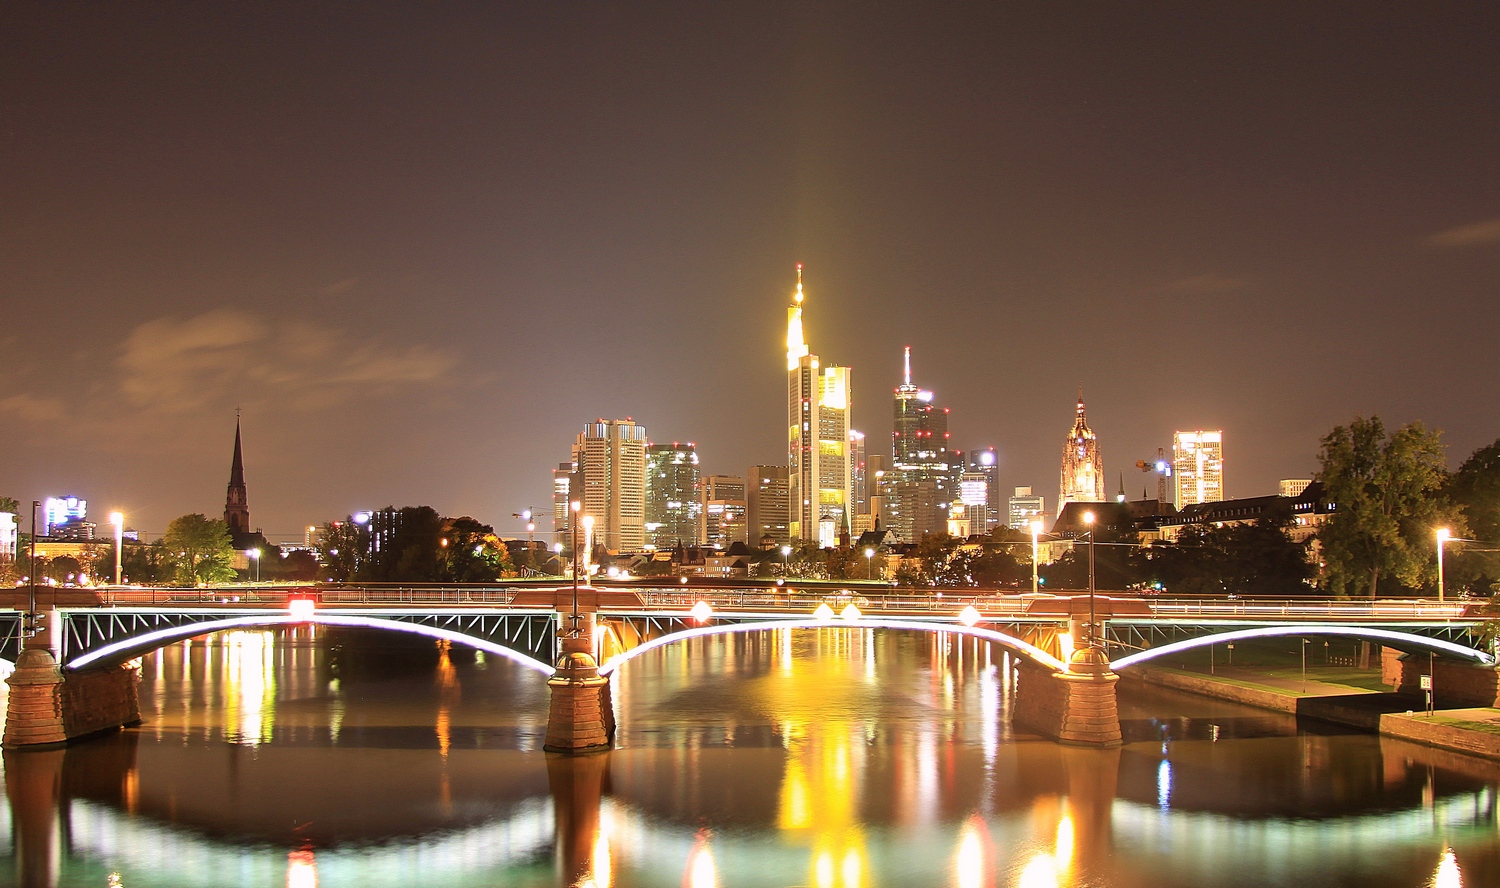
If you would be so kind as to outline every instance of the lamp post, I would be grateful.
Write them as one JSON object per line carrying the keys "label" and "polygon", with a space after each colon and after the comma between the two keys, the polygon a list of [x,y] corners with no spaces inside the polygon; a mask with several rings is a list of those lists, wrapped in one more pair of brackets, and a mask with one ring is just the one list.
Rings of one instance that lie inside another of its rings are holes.
{"label": "lamp post", "polygon": [[41,504],[37,501],[33,501],[32,505],[30,542],[29,553],[29,590],[28,637],[36,633],[37,627],[36,586],[36,566],[37,512]]}
{"label": "lamp post", "polygon": [[570,528],[572,547],[572,606],[570,635],[574,636],[578,635],[578,585],[579,563],[578,526],[580,517],[581,505],[580,501],[571,501],[570,506],[572,514],[570,522]]}
{"label": "lamp post", "polygon": [[874,548],[870,547],[866,547],[864,550],[865,557],[867,558],[867,579],[873,581],[873,556],[875,552]]}
{"label": "lamp post", "polygon": [[1086,534],[1089,539],[1089,621],[1088,644],[1090,648],[1096,647],[1097,640],[1095,590],[1095,564],[1094,551],[1095,547],[1094,530],[1095,514],[1091,511],[1086,511],[1083,516],[1083,521],[1089,528]]}
{"label": "lamp post", "polygon": [[788,545],[783,545],[780,550],[784,558],[784,563],[783,578],[789,574],[789,557],[793,548]]}
{"label": "lamp post", "polygon": [[1034,520],[1030,522],[1031,544],[1032,549],[1031,556],[1032,591],[1034,595],[1038,593],[1039,582],[1038,573],[1038,559],[1039,555],[1038,542],[1042,526],[1040,520]]}
{"label": "lamp post", "polygon": [[117,586],[121,584],[122,578],[122,552],[123,530],[123,515],[120,511],[110,512],[109,521],[114,530],[114,562],[113,585]]}
{"label": "lamp post", "polygon": [[564,548],[563,544],[560,542],[556,542],[553,547],[553,552],[558,564],[559,577],[562,572],[562,565],[561,554]]}
{"label": "lamp post", "polygon": [[248,549],[246,554],[254,566],[254,582],[258,583],[260,579],[260,560],[261,550],[257,548]]}
{"label": "lamp post", "polygon": [[1436,529],[1437,563],[1437,587],[1439,603],[1443,603],[1445,595],[1444,580],[1444,550],[1446,542],[1451,538],[1451,532],[1447,527]]}

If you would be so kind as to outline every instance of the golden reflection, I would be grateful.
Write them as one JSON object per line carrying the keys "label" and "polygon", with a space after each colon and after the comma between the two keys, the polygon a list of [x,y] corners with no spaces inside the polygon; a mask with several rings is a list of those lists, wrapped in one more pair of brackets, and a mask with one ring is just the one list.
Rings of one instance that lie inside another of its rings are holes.
{"label": "golden reflection", "polygon": [[1065,812],[1059,822],[1056,833],[1056,847],[1054,855],[1057,870],[1061,874],[1065,874],[1071,870],[1074,858],[1075,844],[1074,821],[1070,812]]}
{"label": "golden reflection", "polygon": [[275,676],[274,645],[268,632],[232,631],[224,633],[222,642],[225,647],[225,696],[233,704],[225,709],[225,733],[234,743],[256,746],[271,739],[274,723]]}
{"label": "golden reflection", "polygon": [[810,732],[800,725],[791,732],[779,803],[778,824],[784,832],[806,835],[812,849],[812,883],[820,888],[863,888],[868,878],[868,853],[863,829],[858,817],[858,791],[854,752],[860,725],[856,723],[835,723]]}
{"label": "golden reflection", "polygon": [[958,850],[955,863],[956,881],[958,888],[979,888],[993,884],[993,862],[994,852],[984,821],[975,814],[967,820],[961,830]]}
{"label": "golden reflection", "polygon": [[1018,884],[1018,888],[1060,888],[1061,882],[1053,856],[1045,853],[1036,854],[1022,871]]}
{"label": "golden reflection", "polygon": [[611,835],[613,831],[613,823],[608,809],[600,811],[600,819],[591,858],[592,871],[580,884],[581,888],[610,888],[612,881]]}
{"label": "golden reflection", "polygon": [[288,853],[286,888],[314,888],[318,885],[314,852],[310,850],[301,850]]}
{"label": "golden reflection", "polygon": [[684,888],[717,888],[718,884],[716,869],[706,832],[700,832],[689,855],[684,881]]}
{"label": "golden reflection", "polygon": [[1437,870],[1433,879],[1433,888],[1462,888],[1462,877],[1461,872],[1456,862],[1455,854],[1451,848],[1445,848]]}
{"label": "golden reflection", "polygon": [[125,810],[130,814],[137,813],[139,801],[139,776],[138,769],[133,766],[125,774],[123,782],[122,792]]}

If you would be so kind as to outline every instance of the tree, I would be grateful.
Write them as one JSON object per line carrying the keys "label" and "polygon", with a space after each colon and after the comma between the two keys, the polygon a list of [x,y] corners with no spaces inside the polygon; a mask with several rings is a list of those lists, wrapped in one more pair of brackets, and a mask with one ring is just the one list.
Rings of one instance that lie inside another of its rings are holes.
{"label": "tree", "polygon": [[1446,491],[1452,502],[1460,508],[1470,536],[1477,544],[1449,543],[1447,551],[1445,586],[1474,597],[1489,597],[1495,594],[1500,583],[1500,440],[1474,452],[1449,479]]}
{"label": "tree", "polygon": [[1440,432],[1426,429],[1419,421],[1406,425],[1388,436],[1379,416],[1356,418],[1348,427],[1338,426],[1321,440],[1319,479],[1335,507],[1319,531],[1325,565],[1323,581],[1326,590],[1341,596],[1359,592],[1375,598],[1382,577],[1410,587],[1419,587],[1435,574],[1435,527],[1448,526],[1457,537],[1465,533],[1462,517],[1442,492],[1447,476]]}
{"label": "tree", "polygon": [[440,582],[492,582],[503,577],[515,576],[517,572],[507,549],[494,533],[492,528],[470,517],[443,520],[436,559],[437,570],[433,579]]}
{"label": "tree", "polygon": [[200,513],[182,516],[170,522],[163,538],[164,545],[174,558],[176,581],[184,585],[196,585],[232,580],[235,575],[231,562],[233,552],[231,537],[226,523],[219,519],[211,519]]}
{"label": "tree", "polygon": [[148,545],[126,545],[122,552],[122,577],[127,582],[137,584],[164,584],[170,582],[175,570],[174,558],[171,552],[167,549],[163,540],[159,539]]}
{"label": "tree", "polygon": [[1291,519],[1290,513],[1263,518],[1252,523],[1230,525],[1222,527],[1187,525],[1173,543],[1152,546],[1146,553],[1150,576],[1171,592],[1179,594],[1306,594],[1314,590],[1307,582],[1316,574],[1307,556],[1308,544],[1295,542],[1288,535]]}

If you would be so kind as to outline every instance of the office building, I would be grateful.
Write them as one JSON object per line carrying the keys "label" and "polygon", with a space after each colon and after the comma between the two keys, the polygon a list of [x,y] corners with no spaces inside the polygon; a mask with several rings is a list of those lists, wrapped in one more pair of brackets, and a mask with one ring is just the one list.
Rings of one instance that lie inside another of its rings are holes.
{"label": "office building", "polygon": [[803,306],[804,298],[801,264],[796,267],[798,278],[792,304],[788,307],[787,358],[788,380],[788,441],[789,493],[791,504],[790,536],[826,546],[836,545],[840,532],[849,528],[848,513],[851,506],[852,469],[848,453],[851,401],[850,368],[821,364],[817,355],[811,353],[803,335]]}
{"label": "office building", "polygon": [[63,532],[64,525],[86,523],[87,509],[87,501],[75,496],[65,496],[61,497],[49,497],[44,500],[42,512],[43,520],[40,536],[51,538],[58,532]]}
{"label": "office building", "polygon": [[1060,491],[1058,504],[1060,512],[1069,502],[1105,502],[1105,484],[1099,442],[1087,422],[1083,397],[1080,389],[1076,410],[1075,422],[1064,444],[1061,471]]}
{"label": "office building", "polygon": [[1174,432],[1173,459],[1175,482],[1174,506],[1180,511],[1189,505],[1217,502],[1225,499],[1223,476],[1223,434],[1221,430],[1193,430]]}
{"label": "office building", "polygon": [[1002,520],[1003,505],[1000,493],[998,457],[994,447],[988,449],[969,451],[965,463],[966,473],[982,475],[984,479],[987,510],[987,516],[982,526],[975,524],[975,533],[987,533],[1000,525]]}
{"label": "office building", "polygon": [[866,442],[864,433],[852,429],[849,434],[849,456],[851,468],[851,515],[855,516],[868,515],[869,511],[868,499]]}
{"label": "office building", "polygon": [[647,543],[659,549],[669,549],[677,545],[693,545],[699,541],[702,530],[701,482],[698,457],[694,444],[674,442],[670,444],[651,444],[646,447],[646,500],[645,531]]}
{"label": "office building", "polygon": [[611,553],[638,551],[645,546],[645,463],[646,429],[627,418],[623,420],[600,420],[587,424],[573,445],[573,459],[576,469],[572,477],[570,495],[581,503],[582,515],[594,518],[593,541]]}
{"label": "office building", "polygon": [[892,516],[887,528],[897,542],[916,543],[926,534],[947,532],[951,504],[958,498],[958,480],[962,470],[957,455],[948,449],[948,409],[933,405],[934,392],[919,389],[912,381],[911,350],[908,346],[904,353],[903,383],[895,389],[893,424],[892,467],[887,474],[894,476],[886,506]]}
{"label": "office building", "polygon": [[577,470],[573,462],[562,462],[553,470],[552,497],[553,531],[554,544],[570,545],[568,538],[570,530],[570,514],[569,507],[573,473]]}
{"label": "office building", "polygon": [[1014,495],[1008,499],[1008,527],[1017,530],[1028,531],[1033,521],[1046,522],[1044,496],[1034,495],[1030,486],[1014,487]]}
{"label": "office building", "polygon": [[746,477],[714,474],[705,476],[702,487],[703,533],[698,542],[712,547],[726,548],[735,541],[748,543],[748,510]]}
{"label": "office building", "polygon": [[1305,491],[1312,483],[1311,479],[1284,479],[1279,481],[1278,488],[1278,494],[1284,497],[1293,498],[1297,497]]}
{"label": "office building", "polygon": [[747,506],[748,544],[753,548],[762,548],[764,539],[769,538],[772,546],[779,547],[790,542],[789,526],[790,522],[789,473],[787,466],[750,466],[747,488]]}

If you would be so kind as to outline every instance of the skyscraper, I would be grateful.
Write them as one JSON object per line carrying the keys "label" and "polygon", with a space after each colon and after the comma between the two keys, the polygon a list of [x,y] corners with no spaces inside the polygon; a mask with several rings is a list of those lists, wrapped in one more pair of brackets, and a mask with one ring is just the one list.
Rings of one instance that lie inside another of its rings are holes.
{"label": "skyscraper", "polygon": [[645,460],[646,430],[631,420],[601,420],[586,425],[573,445],[573,462],[577,466],[570,495],[582,504],[582,514],[594,518],[594,540],[609,552],[638,551],[645,545]]}
{"label": "skyscraper", "polygon": [[692,545],[697,543],[701,535],[702,505],[700,501],[701,481],[698,456],[693,443],[671,443],[647,445],[646,502],[645,529],[648,542],[659,549],[667,549],[679,544]]}
{"label": "skyscraper", "polygon": [[804,295],[799,263],[794,298],[788,309],[787,353],[788,385],[788,458],[791,513],[790,536],[826,546],[836,545],[840,531],[849,526],[848,513],[851,502],[851,468],[848,450],[851,400],[849,367],[821,366],[817,355],[811,353],[803,335],[802,311]]}
{"label": "skyscraper", "polygon": [[743,476],[709,475],[704,480],[702,491],[703,523],[704,532],[699,541],[718,548],[726,548],[736,541],[748,543],[746,485],[746,480]]}
{"label": "skyscraper", "polygon": [[790,522],[788,466],[750,466],[747,490],[747,505],[748,543],[752,548],[759,548],[763,537],[770,537],[776,547],[784,545],[791,541],[788,526]]}
{"label": "skyscraper", "polygon": [[933,392],[920,389],[912,383],[911,350],[907,347],[904,354],[903,384],[895,389],[892,470],[895,476],[894,501],[886,503],[893,515],[890,529],[899,542],[918,542],[925,533],[946,533],[950,504],[959,497],[958,478],[962,470],[956,455],[948,449],[948,409],[933,405]]}
{"label": "skyscraper", "polygon": [[572,478],[577,466],[570,461],[560,463],[553,471],[553,514],[554,544],[569,545],[568,535],[570,531],[570,511],[569,506],[572,489]]}
{"label": "skyscraper", "polygon": [[866,462],[866,445],[864,433],[852,429],[849,433],[849,457],[851,469],[851,503],[850,514],[856,516],[869,514],[867,469]]}
{"label": "skyscraper", "polygon": [[1060,514],[1068,502],[1105,502],[1105,483],[1099,444],[1094,434],[1087,424],[1083,397],[1080,389],[1076,410],[1075,423],[1064,444],[1061,471],[1061,479],[1058,509]]}
{"label": "skyscraper", "polygon": [[1176,482],[1174,504],[1180,510],[1187,505],[1221,501],[1225,498],[1223,480],[1222,430],[1193,430],[1174,432],[1173,458]]}
{"label": "skyscraper", "polygon": [[982,528],[977,523],[975,527],[976,532],[988,532],[1001,524],[1002,516],[1002,501],[1000,495],[998,458],[994,447],[981,450],[969,451],[966,462],[966,473],[982,475],[985,483],[987,516]]}
{"label": "skyscraper", "polygon": [[1033,521],[1045,519],[1044,496],[1033,495],[1032,487],[1014,487],[1014,495],[1008,499],[1008,527],[1017,530],[1027,531]]}

